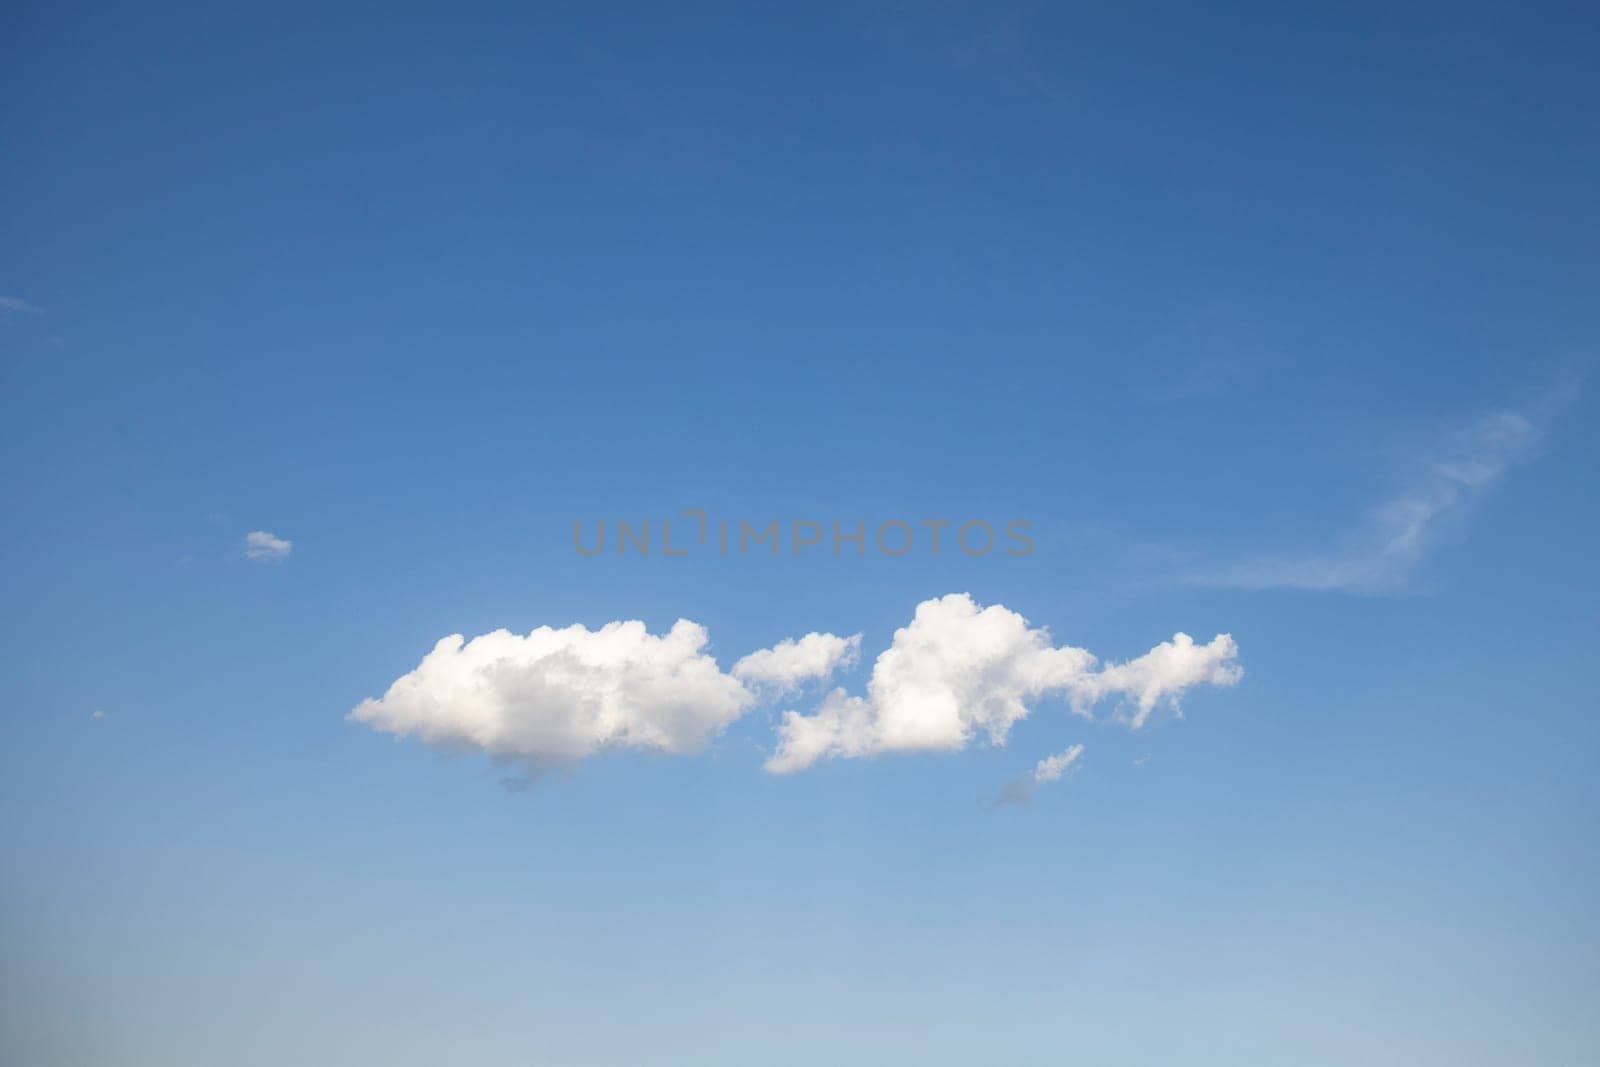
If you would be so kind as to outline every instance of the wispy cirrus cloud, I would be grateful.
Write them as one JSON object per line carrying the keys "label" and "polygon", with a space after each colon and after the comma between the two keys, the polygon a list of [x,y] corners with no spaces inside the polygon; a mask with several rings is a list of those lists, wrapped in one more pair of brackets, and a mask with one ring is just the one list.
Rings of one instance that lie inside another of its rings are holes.
{"label": "wispy cirrus cloud", "polygon": [[22,313],[43,314],[42,309],[21,298],[9,296],[0,296],[0,318],[14,314]]}
{"label": "wispy cirrus cloud", "polygon": [[1556,388],[1526,409],[1493,411],[1447,437],[1419,460],[1411,478],[1330,549],[1266,556],[1190,575],[1194,584],[1245,589],[1292,589],[1377,594],[1403,589],[1445,528],[1459,521],[1496,488],[1514,467],[1537,457],[1549,423],[1574,398],[1576,383]]}

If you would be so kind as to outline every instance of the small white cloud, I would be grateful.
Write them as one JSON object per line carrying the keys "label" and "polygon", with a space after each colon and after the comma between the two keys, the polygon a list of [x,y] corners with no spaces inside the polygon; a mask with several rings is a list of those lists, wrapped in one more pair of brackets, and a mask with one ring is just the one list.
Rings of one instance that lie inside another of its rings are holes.
{"label": "small white cloud", "polygon": [[288,539],[278,537],[269,532],[259,530],[248,533],[244,540],[246,557],[253,561],[265,563],[274,563],[281,562],[289,556],[292,550],[293,542]]}
{"label": "small white cloud", "polygon": [[1076,744],[1062,752],[1038,761],[1033,774],[1033,781],[1037,784],[1043,784],[1059,780],[1062,776],[1082,755],[1085,747],[1081,744]]}
{"label": "small white cloud", "polygon": [[94,720],[103,720],[107,718],[107,714],[103,709],[96,708],[90,713],[90,718]]}
{"label": "small white cloud", "polygon": [[997,799],[996,804],[1025,804],[1030,802],[1039,787],[1059,780],[1072,769],[1083,754],[1084,744],[1075,744],[1060,753],[1041,759],[1030,774],[1009,783]]}
{"label": "small white cloud", "polygon": [[1030,627],[1026,618],[998,604],[983,609],[966,594],[953,594],[919,603],[911,623],[895,633],[890,647],[876,658],[864,698],[835,688],[810,716],[786,710],[778,728],[779,744],[765,769],[778,774],[797,772],[826,757],[857,758],[892,752],[958,751],[976,739],[1003,745],[1013,724],[1030,714],[1029,703],[1052,694],[1066,695],[1073,711],[1090,718],[1093,705],[1110,696],[1125,696],[1137,709],[1124,720],[1137,730],[1162,701],[1174,708],[1185,690],[1197,684],[1233,685],[1242,677],[1235,643],[1226,633],[1201,646],[1182,633],[1133,661],[1099,670],[1097,658],[1085,649],[1054,645],[1047,629]]}
{"label": "small white cloud", "polygon": [[383,697],[362,702],[348,717],[378,730],[448,746],[461,746],[539,766],[573,761],[609,749],[642,749],[682,755],[703,748],[752,704],[753,696],[704,652],[708,638],[704,627],[681,619],[664,636],[651,635],[642,621],[612,622],[593,632],[578,624],[562,629],[541,627],[524,636],[500,630],[466,641],[460,634],[443,638],[415,669],[394,682]]}
{"label": "small white cloud", "polygon": [[24,313],[43,314],[41,309],[20,298],[7,296],[0,296],[0,315],[9,315],[15,313]]}
{"label": "small white cloud", "polygon": [[735,663],[731,670],[732,675],[748,685],[765,686],[777,692],[791,692],[805,682],[829,678],[838,668],[852,666],[858,661],[861,639],[859,633],[846,638],[827,633],[812,632],[799,639],[786,639],[774,647],[750,653]]}

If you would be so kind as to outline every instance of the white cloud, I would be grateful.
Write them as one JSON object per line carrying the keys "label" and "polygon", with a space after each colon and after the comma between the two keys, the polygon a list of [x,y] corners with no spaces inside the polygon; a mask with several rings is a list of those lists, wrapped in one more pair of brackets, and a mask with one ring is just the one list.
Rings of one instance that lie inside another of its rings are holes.
{"label": "white cloud", "polygon": [[578,624],[560,630],[543,626],[522,637],[501,629],[466,642],[460,634],[443,638],[414,670],[395,681],[382,698],[366,700],[348,715],[353,720],[398,736],[417,736],[430,743],[477,748],[489,754],[544,764],[571,761],[608,749],[629,748],[680,754],[699,750],[743,713],[754,699],[738,680],[722,672],[706,652],[707,632],[694,622],[679,620],[665,636],[653,636],[640,621],[612,622],[593,632]]}
{"label": "white cloud", "polygon": [[779,728],[779,748],[766,765],[774,773],[797,771],[827,756],[859,757],[886,751],[958,750],[980,733],[994,743],[1002,742],[1014,723],[1029,713],[1025,702],[1066,684],[1089,668],[1094,658],[1082,649],[1052,647],[1047,631],[1030,629],[1025,618],[999,605],[982,609],[966,594],[953,594],[918,604],[911,624],[895,632],[890,648],[878,656],[869,680],[867,698],[852,696],[839,688],[830,693],[812,716],[786,711]]}
{"label": "white cloud", "polygon": [[1074,767],[1083,754],[1084,744],[1075,744],[1060,753],[1041,759],[1030,774],[1008,783],[996,802],[1000,804],[1027,804],[1039,787],[1059,780]]}
{"label": "white cloud", "polygon": [[278,537],[269,532],[259,530],[248,533],[244,539],[246,556],[253,561],[267,563],[280,562],[288,557],[292,551],[293,541]]}
{"label": "white cloud", "polygon": [[1175,708],[1183,691],[1197,684],[1233,685],[1242,676],[1233,639],[1224,633],[1202,647],[1182,633],[1133,661],[1097,670],[1097,657],[1082,648],[1054,645],[1047,630],[1030,627],[1024,617],[998,604],[983,609],[966,594],[953,594],[919,603],[911,624],[895,632],[891,645],[875,662],[864,698],[835,688],[811,715],[785,711],[778,729],[778,746],[765,768],[778,774],[797,772],[824,758],[870,756],[886,752],[956,751],[977,739],[1003,745],[1013,724],[1029,714],[1029,703],[1051,694],[1065,694],[1075,712],[1089,717],[1093,705],[1110,695],[1128,698],[1137,710],[1125,720],[1137,730],[1162,701]]}
{"label": "white cloud", "polygon": [[1414,475],[1397,494],[1381,504],[1333,550],[1256,559],[1194,577],[1199,584],[1248,589],[1289,588],[1316,591],[1379,593],[1403,587],[1445,526],[1463,517],[1501,482],[1512,467],[1535,456],[1547,425],[1576,395],[1577,382],[1564,383],[1524,410],[1492,412],[1441,443],[1419,463]]}
{"label": "white cloud", "polygon": [[0,314],[8,315],[12,313],[26,313],[43,314],[41,309],[20,298],[5,296],[0,296]]}
{"label": "white cloud", "polygon": [[1083,709],[1108,695],[1122,695],[1134,706],[1126,720],[1133,729],[1142,729],[1156,708],[1164,702],[1175,711],[1179,710],[1178,702],[1183,692],[1199,684],[1230,686],[1242,679],[1243,670],[1236,663],[1237,645],[1229,634],[1216,635],[1207,645],[1197,644],[1189,635],[1180,632],[1170,641],[1159,644],[1143,655],[1126,663],[1109,665],[1085,679],[1071,694],[1076,707]]}
{"label": "white cloud", "polygon": [[1081,744],[1075,744],[1062,752],[1038,761],[1032,777],[1035,784],[1043,784],[1059,780],[1063,775],[1082,755],[1085,747]]}
{"label": "white cloud", "polygon": [[94,720],[103,720],[107,718],[106,712],[102,709],[96,708],[90,713],[90,718]]}
{"label": "white cloud", "polygon": [[[775,692],[828,674],[859,656],[860,639],[816,632],[743,657],[725,674],[707,651],[708,634],[699,624],[680,619],[665,635],[652,635],[640,621],[611,622],[598,629],[541,627],[523,636],[500,630],[468,640],[458,634],[441,639],[413,670],[398,678],[381,697],[363,701],[347,718],[383,732],[443,746],[473,749],[537,769],[621,748],[685,755],[703,749],[722,731]],[[874,663],[865,698],[834,688],[812,716],[786,712],[779,727],[778,749],[765,766],[774,773],[795,772],[823,758],[865,756],[894,751],[957,750],[980,738],[999,745],[1038,697],[1065,694],[1072,710],[1086,716],[1100,699],[1121,696],[1134,709],[1122,721],[1138,729],[1161,702],[1175,708],[1181,693],[1196,684],[1232,684],[1240,677],[1233,640],[1224,634],[1202,647],[1181,634],[1129,663],[1104,667],[1085,649],[1053,646],[1047,631],[1000,605],[981,609],[966,593],[925,601]],[[1070,751],[1041,763],[1036,773],[1057,777],[1078,757]]]}
{"label": "white cloud", "polygon": [[746,684],[769,687],[777,692],[792,691],[804,682],[829,678],[838,668],[852,666],[858,661],[861,639],[860,633],[844,638],[828,633],[812,632],[797,640],[787,639],[772,648],[752,652],[734,664],[731,674]]}

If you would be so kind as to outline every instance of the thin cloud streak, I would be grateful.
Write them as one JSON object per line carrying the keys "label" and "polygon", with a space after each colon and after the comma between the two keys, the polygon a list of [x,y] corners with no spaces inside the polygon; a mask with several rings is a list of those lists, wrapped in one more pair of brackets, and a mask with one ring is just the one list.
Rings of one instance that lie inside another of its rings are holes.
{"label": "thin cloud streak", "polygon": [[1412,480],[1396,495],[1379,505],[1337,548],[1327,552],[1266,557],[1191,576],[1193,584],[1240,589],[1290,589],[1377,594],[1401,590],[1438,539],[1440,529],[1462,519],[1499,485],[1513,467],[1536,458],[1550,421],[1575,397],[1576,384],[1553,391],[1538,403],[1520,411],[1497,411],[1484,416],[1425,458]]}

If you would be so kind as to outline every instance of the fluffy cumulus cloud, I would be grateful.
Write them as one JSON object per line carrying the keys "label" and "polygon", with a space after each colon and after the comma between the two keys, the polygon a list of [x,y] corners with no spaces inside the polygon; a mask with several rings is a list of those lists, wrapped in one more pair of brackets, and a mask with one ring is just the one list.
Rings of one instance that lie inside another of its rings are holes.
{"label": "fluffy cumulus cloud", "polygon": [[738,680],[724,673],[705,649],[709,637],[703,626],[681,619],[663,636],[652,635],[640,621],[614,622],[592,631],[579,624],[561,629],[542,627],[522,636],[501,630],[466,641],[460,634],[442,638],[414,670],[395,681],[381,698],[365,700],[348,717],[379,730],[438,744],[477,748],[492,755],[544,763],[571,761],[608,749],[629,748],[681,754],[699,750],[747,709],[753,697]]}
{"label": "fluffy cumulus cloud", "polygon": [[860,634],[845,638],[828,633],[812,632],[797,640],[788,638],[772,648],[753,652],[735,663],[731,672],[733,676],[750,685],[768,687],[777,692],[791,692],[807,681],[826,679],[841,667],[852,666],[858,660],[861,640]]}
{"label": "fluffy cumulus cloud", "polygon": [[[447,636],[381,696],[362,702],[348,718],[380,731],[447,747],[470,749],[537,767],[570,762],[618,748],[682,754],[700,751],[751,708],[857,662],[861,639],[814,632],[744,656],[725,672],[708,652],[708,632],[694,622],[679,620],[666,634],[653,634],[639,621],[613,622],[593,631],[579,624],[560,629],[541,627],[523,636],[502,630],[469,639]],[[1054,695],[1085,717],[1103,700],[1118,700],[1122,722],[1139,729],[1159,706],[1177,708],[1179,698],[1194,685],[1231,685],[1241,677],[1234,641],[1224,633],[1203,646],[1181,633],[1127,663],[1103,665],[1088,650],[1054,644],[1048,632],[1001,605],[981,607],[965,593],[924,601],[873,664],[864,696],[835,687],[811,714],[785,711],[767,770],[781,774],[799,771],[822,759],[898,752],[959,750],[977,741],[1000,744],[1037,701]],[[1075,748],[1041,762],[1027,788],[1061,776],[1082,752]]]}
{"label": "fluffy cumulus cloud", "polygon": [[255,562],[270,563],[280,562],[288,557],[292,550],[293,542],[285,538],[280,538],[267,531],[257,530],[247,534],[244,540],[244,548],[247,558]]}
{"label": "fluffy cumulus cloud", "polygon": [[1136,660],[1103,667],[1087,649],[1055,645],[1046,629],[1031,627],[1025,617],[1000,605],[981,607],[967,594],[954,594],[920,603],[910,624],[896,632],[889,648],[876,659],[864,697],[833,689],[810,716],[787,710],[779,725],[777,749],[765,766],[778,774],[797,772],[824,758],[870,756],[888,752],[955,751],[977,740],[1002,745],[1014,723],[1028,715],[1032,703],[1051,694],[1064,696],[1073,710],[1088,717],[1096,703],[1113,696],[1126,700],[1134,710],[1124,717],[1133,728],[1142,727],[1160,704],[1176,709],[1183,692],[1198,684],[1233,685],[1241,676],[1235,643],[1226,633],[1201,646],[1181,632]]}
{"label": "fluffy cumulus cloud", "polygon": [[1046,630],[1029,628],[1026,618],[999,605],[981,609],[967,594],[954,594],[918,604],[911,624],[895,632],[891,646],[876,658],[864,698],[837,689],[828,694],[812,716],[786,711],[779,728],[779,746],[766,768],[776,773],[795,772],[827,756],[859,757],[886,751],[957,750],[981,735],[996,743],[1003,741],[1013,724],[1028,714],[1027,702],[1083,676],[1095,659],[1082,649],[1053,647]]}

